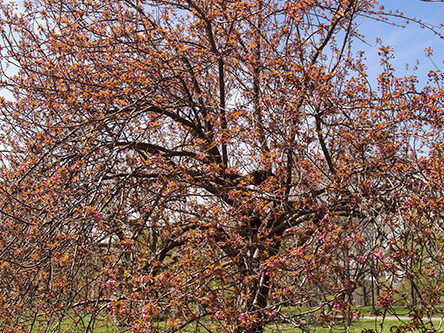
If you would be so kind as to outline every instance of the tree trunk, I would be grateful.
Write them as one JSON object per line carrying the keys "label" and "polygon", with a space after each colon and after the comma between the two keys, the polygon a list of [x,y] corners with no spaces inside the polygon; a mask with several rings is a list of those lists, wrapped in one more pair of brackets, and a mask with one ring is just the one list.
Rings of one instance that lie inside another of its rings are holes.
{"label": "tree trunk", "polygon": [[[235,333],[261,333],[264,331],[267,320],[265,313],[262,311],[268,306],[268,300],[271,288],[270,284],[271,280],[266,268],[263,266],[259,277],[251,287],[248,293],[250,296],[248,300],[245,304],[245,312],[249,314],[256,314],[256,320],[247,326],[248,325],[242,325],[235,329]],[[270,257],[276,255],[280,246],[280,242],[276,242],[274,247],[268,251]],[[256,269],[260,270],[262,266],[258,263],[256,263]],[[260,263],[265,262],[262,259]]]}

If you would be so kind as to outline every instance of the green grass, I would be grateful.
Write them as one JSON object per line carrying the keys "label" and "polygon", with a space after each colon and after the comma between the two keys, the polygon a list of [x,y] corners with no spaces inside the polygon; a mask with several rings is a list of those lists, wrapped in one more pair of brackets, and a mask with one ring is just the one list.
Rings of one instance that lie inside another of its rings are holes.
{"label": "green grass", "polygon": [[[379,332],[381,319],[362,319],[354,321],[351,325],[349,333],[358,333],[364,330]],[[111,320],[104,317],[97,319],[93,332],[96,333],[118,333],[123,331],[114,325]],[[89,316],[85,316],[82,322],[77,322],[76,329],[74,323],[69,317],[64,319],[60,326],[62,332],[84,332],[86,326],[89,320]],[[293,333],[302,333],[302,329],[294,328],[291,324],[281,323],[266,326],[265,333],[276,333],[280,332]],[[308,327],[310,332],[325,333],[330,333],[329,327],[313,323],[315,320],[313,315],[312,322]],[[399,305],[386,314],[387,317],[392,316],[396,313],[399,317],[408,317],[408,309]],[[394,326],[405,325],[405,322],[389,320],[385,320],[384,323],[383,333],[390,333],[390,328]],[[186,328],[183,332],[190,333],[199,333],[208,332],[201,326],[194,323]],[[293,307],[287,307],[284,312],[288,314],[296,314],[310,310],[309,308]],[[358,309],[364,316],[368,316],[372,310],[371,306],[355,308],[354,310]],[[333,332],[345,332],[344,324],[337,324],[332,327]],[[39,328],[43,328],[47,325],[41,321],[40,324],[35,326],[32,332],[38,332]],[[157,322],[158,328],[166,326],[166,322]]]}
{"label": "green grass", "polygon": [[[403,306],[394,306],[386,312],[386,317],[397,315],[401,317],[409,317],[409,309]],[[302,313],[310,310],[310,308],[305,306],[301,307],[290,306],[282,310],[288,314],[292,313],[295,314]],[[368,316],[372,315],[373,311],[372,306],[359,306],[357,307],[352,307],[352,310],[359,310],[364,316]],[[382,313],[383,309],[376,306],[375,307],[376,312]],[[444,306],[437,306],[438,311],[444,312]],[[321,312],[320,310],[315,312],[316,315]],[[436,313],[435,317],[440,317],[440,315]]]}
{"label": "green grass", "polygon": [[[59,325],[61,332],[69,332],[78,333],[84,332],[89,322],[90,316],[84,316],[83,320],[74,322],[71,318],[65,318]],[[119,328],[113,325],[111,321],[105,318],[101,318],[96,320],[93,330],[94,333],[119,333]],[[37,321],[34,326],[32,332],[37,332],[47,329],[47,324],[43,321]],[[56,324],[51,325],[51,329],[56,327],[58,325]]]}
{"label": "green grass", "polygon": [[[374,330],[375,332],[379,332],[379,325],[381,321],[376,319],[372,320],[359,320],[352,323],[349,332],[352,333],[360,333],[364,330]],[[296,328],[289,324],[284,324],[275,324],[267,326],[264,333],[303,333],[302,329]],[[191,324],[185,329],[181,332],[188,333],[207,333],[208,331],[198,325],[196,328],[196,324]],[[329,333],[330,331],[327,326],[323,326],[316,324],[308,326],[309,331],[315,333]],[[390,328],[394,326],[399,326],[402,324],[406,324],[406,322],[402,323],[399,321],[393,321],[385,320],[384,322],[383,333],[391,333]],[[345,332],[345,328],[343,324],[337,324],[332,327],[333,332],[336,333]],[[96,331],[101,333],[101,331]]]}
{"label": "green grass", "polygon": [[[374,330],[379,333],[379,321],[371,320],[358,320],[360,321],[353,322],[350,328],[350,333],[361,333],[364,329],[369,330]],[[296,328],[289,324],[284,324],[275,324],[267,326],[264,333],[303,333],[302,329]],[[181,332],[188,333],[207,333],[208,331],[198,325],[196,328],[196,324],[191,324],[185,329]],[[328,327],[315,324],[308,327],[310,332],[317,333],[328,333],[330,332]],[[390,333],[390,327],[400,325],[400,321],[385,321],[384,326],[383,333]],[[337,324],[333,326],[333,332],[337,333],[341,332],[345,332],[344,325]],[[96,331],[101,333],[103,331]]]}
{"label": "green grass", "polygon": [[[396,314],[397,315],[403,317],[408,317],[409,315],[410,310],[407,308],[403,306],[393,306],[392,309],[388,309],[386,316],[392,316]],[[369,315],[369,313],[373,311],[371,306],[363,306],[362,307],[358,307],[354,308],[357,309],[361,311],[365,316]],[[440,305],[435,308],[442,313],[443,311],[444,313],[444,306]],[[434,317],[440,317],[440,314],[435,314]],[[378,310],[381,311],[381,309]]]}
{"label": "green grass", "polygon": [[[408,316],[409,312],[409,309],[408,309],[403,306],[394,306],[393,309],[389,310],[386,315],[389,316],[397,314],[399,316]],[[371,306],[363,306],[354,308],[362,312],[364,316],[367,316],[374,311],[373,310]],[[382,309],[375,307],[376,310],[382,312]]]}
{"label": "green grass", "polygon": [[[377,319],[371,320],[359,320],[352,323],[350,329],[349,333],[359,333],[365,330],[375,330],[375,332],[379,332],[379,325],[381,321]],[[285,333],[303,333],[302,329],[295,328],[289,324],[284,324],[275,324],[267,326],[264,333],[276,333],[280,332]],[[121,331],[118,328],[111,325],[106,326],[102,325],[95,328],[93,332],[96,333],[117,333]],[[310,332],[317,333],[329,333],[330,331],[328,327],[317,324],[313,324],[308,326]],[[196,328],[196,324],[191,324],[181,332],[190,333],[204,333],[208,331],[198,325]],[[407,324],[399,321],[385,320],[384,323],[383,333],[391,333],[390,328],[394,326],[398,326],[402,324]],[[337,333],[341,332],[345,332],[345,328],[343,324],[337,324],[332,327],[333,332]],[[73,332],[84,332],[79,326],[78,330],[74,330]],[[63,326],[64,330],[69,329],[69,325],[65,324]],[[163,326],[164,322],[159,324],[159,326]]]}
{"label": "green grass", "polygon": [[[360,320],[352,323],[350,329],[349,333],[359,333],[365,330],[374,330],[379,332],[379,321],[371,320]],[[284,333],[301,333],[303,330],[296,328],[292,327],[289,325],[282,324],[277,327],[276,326],[272,327],[273,326],[268,327],[265,331],[265,333],[276,333],[280,332]],[[310,332],[323,333],[329,333],[330,331],[328,327],[314,324],[309,326]],[[385,321],[384,326],[383,333],[390,333],[390,329],[392,326],[396,326],[400,325],[400,321]],[[332,328],[334,332],[345,332],[344,325],[334,325]]]}

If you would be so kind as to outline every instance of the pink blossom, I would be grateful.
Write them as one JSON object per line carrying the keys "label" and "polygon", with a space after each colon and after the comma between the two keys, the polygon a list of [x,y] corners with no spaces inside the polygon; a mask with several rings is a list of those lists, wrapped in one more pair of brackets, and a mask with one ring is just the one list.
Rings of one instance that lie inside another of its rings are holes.
{"label": "pink blossom", "polygon": [[103,219],[103,213],[101,212],[99,212],[93,215],[93,216],[95,220],[99,220]]}
{"label": "pink blossom", "polygon": [[381,260],[385,259],[384,258],[384,256],[382,250],[379,249],[375,251],[374,250],[373,255],[376,257]]}
{"label": "pink blossom", "polygon": [[241,313],[239,316],[239,320],[241,321],[245,320],[246,316],[247,318],[248,312],[243,312],[245,313]]}
{"label": "pink blossom", "polygon": [[109,280],[104,283],[104,287],[107,287],[116,285],[116,281],[114,280]]}

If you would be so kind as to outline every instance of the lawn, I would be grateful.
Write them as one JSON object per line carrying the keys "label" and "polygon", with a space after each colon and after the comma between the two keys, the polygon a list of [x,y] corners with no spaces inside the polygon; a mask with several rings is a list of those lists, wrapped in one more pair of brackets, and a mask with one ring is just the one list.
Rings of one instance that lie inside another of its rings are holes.
{"label": "lawn", "polygon": [[[379,333],[381,318],[376,319],[362,319],[354,321],[351,325],[349,332],[352,333],[358,333],[365,330],[369,332],[372,330]],[[276,333],[280,332],[291,333],[302,333],[302,329],[294,328],[291,324],[281,323],[266,326],[265,333]],[[110,320],[106,320],[103,318],[97,322],[93,331],[95,333],[118,333],[123,331],[112,324]],[[76,323],[78,324],[77,328],[73,328],[74,324],[67,319],[60,325],[61,332],[84,332],[86,326],[81,323]],[[407,321],[385,320],[384,323],[383,333],[391,333],[390,328],[394,326],[405,325]],[[330,329],[326,326],[314,323],[308,326],[310,332],[325,333],[329,333]],[[209,332],[200,325],[191,324],[182,332],[193,333],[202,333]],[[396,313],[399,317],[408,317],[408,310],[400,306],[395,308],[389,313],[387,313],[387,317],[392,316]],[[337,324],[332,327],[332,332],[345,332],[344,324]],[[372,310],[371,306],[358,308],[364,316],[368,316]],[[304,309],[290,307],[286,309],[287,314],[292,312],[295,313],[308,310],[308,308]],[[165,322],[158,322],[157,324],[159,328],[165,326]],[[38,328],[36,326],[33,332],[38,332]],[[86,324],[88,321],[88,317],[84,318]],[[315,322],[315,317],[313,315],[312,322]],[[125,332],[129,332],[128,328]]]}
{"label": "lawn", "polygon": [[[359,320],[352,323],[349,332],[352,333],[359,333],[365,330],[379,332],[380,328],[379,325],[381,320]],[[264,333],[276,333],[280,332],[291,333],[300,333],[304,332],[301,329],[295,328],[285,324],[281,324],[277,327],[276,325],[267,327]],[[389,329],[394,326],[398,326],[402,324],[406,324],[406,322],[401,323],[400,321],[385,320],[384,323],[383,333],[388,333],[393,332]],[[329,333],[330,331],[328,327],[314,324],[309,327],[310,332],[323,333]],[[332,327],[333,332],[345,332],[345,329],[343,325],[336,325]]]}
{"label": "lawn", "polygon": [[[359,333],[365,330],[375,330],[375,332],[379,332],[379,325],[381,321],[377,318],[372,320],[360,320],[353,322],[350,328],[350,333]],[[302,329],[295,328],[289,324],[284,324],[279,324],[270,325],[265,329],[265,333],[303,333]],[[94,328],[94,333],[116,333],[120,332],[119,328],[111,325],[101,326]],[[390,328],[394,326],[398,326],[407,322],[403,322],[390,320],[386,320],[384,323],[383,333],[391,333]],[[329,327],[315,324],[309,326],[310,332],[323,333],[330,333]],[[202,327],[193,324],[182,331],[188,333],[204,333],[209,332]],[[332,328],[333,332],[345,332],[344,325],[334,325]],[[73,332],[84,332],[79,326],[78,330]],[[63,329],[69,329],[68,325],[64,325]],[[158,326],[163,326],[160,322]]]}
{"label": "lawn", "polygon": [[[379,332],[379,325],[381,321],[375,319],[373,320],[360,320],[353,322],[350,328],[349,333],[360,333],[364,330]],[[303,333],[302,329],[295,328],[289,324],[282,324],[278,324],[270,325],[266,328],[264,333]],[[401,323],[400,321],[386,320],[384,323],[383,333],[391,333],[390,327],[397,326],[407,323]],[[330,331],[328,327],[315,324],[309,326],[309,331],[319,333],[329,333]],[[190,325],[187,329],[182,332],[189,333],[207,333],[208,331],[203,328],[199,326],[194,325]],[[337,333],[346,331],[343,325],[336,325],[332,327],[333,332]],[[107,331],[101,331],[98,330],[94,332],[97,332],[103,333]]]}

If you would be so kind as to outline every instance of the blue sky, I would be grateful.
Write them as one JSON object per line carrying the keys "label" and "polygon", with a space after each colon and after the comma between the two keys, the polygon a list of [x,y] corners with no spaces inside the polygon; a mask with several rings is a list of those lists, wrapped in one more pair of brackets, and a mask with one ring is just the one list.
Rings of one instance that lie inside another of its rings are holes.
{"label": "blue sky", "polygon": [[[367,20],[362,23],[359,30],[366,35],[368,41],[374,46],[372,47],[362,44],[355,43],[355,48],[365,50],[367,57],[368,73],[372,84],[375,82],[378,71],[380,72],[378,52],[378,47],[375,42],[377,37],[381,38],[383,44],[393,46],[395,54],[394,64],[397,71],[397,75],[411,75],[413,72],[413,66],[419,61],[418,69],[415,73],[420,81],[420,85],[426,84],[428,70],[433,69],[434,65],[431,62],[424,54],[424,50],[429,47],[432,47],[434,51],[433,60],[440,70],[444,70],[444,41],[427,29],[423,29],[417,24],[411,23],[404,29],[385,24],[373,22]],[[418,0],[379,0],[380,4],[385,6],[386,9],[399,9],[408,17],[415,17],[432,24],[437,25],[444,23],[444,2],[425,2]],[[406,62],[410,65],[408,71],[406,68]],[[444,27],[439,30],[444,34]]]}
{"label": "blue sky", "polygon": [[[363,20],[359,30],[367,36],[367,40],[371,45],[355,42],[354,45],[355,50],[365,50],[367,57],[369,80],[375,88],[376,79],[381,69],[379,66],[378,46],[375,42],[377,37],[381,39],[384,45],[389,45],[393,47],[395,52],[394,67],[396,68],[398,76],[415,74],[420,81],[420,85],[426,85],[427,73],[430,69],[436,69],[429,59],[424,54],[424,50],[429,47],[434,48],[434,53],[433,60],[440,70],[444,71],[444,41],[427,29],[423,29],[417,24],[411,23],[405,28],[394,27],[390,25],[367,20]],[[387,10],[401,10],[405,16],[419,18],[426,22],[433,24],[437,26],[444,23],[444,2],[424,2],[420,0],[379,0],[380,5],[384,5]],[[419,61],[418,70],[413,73],[413,66],[417,65],[415,61]],[[444,34],[444,28],[442,28],[440,33]],[[409,70],[405,69],[408,62]],[[17,2],[21,4],[22,0]]]}

